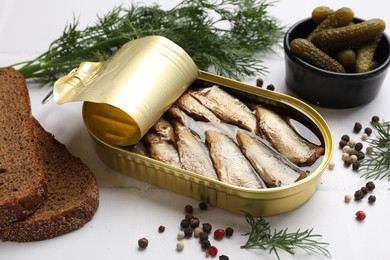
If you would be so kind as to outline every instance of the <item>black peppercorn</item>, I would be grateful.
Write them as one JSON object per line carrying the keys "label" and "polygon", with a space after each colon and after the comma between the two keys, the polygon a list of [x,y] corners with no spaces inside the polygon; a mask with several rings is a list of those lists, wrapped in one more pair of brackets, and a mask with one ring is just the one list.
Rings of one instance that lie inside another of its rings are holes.
{"label": "black peppercorn", "polygon": [[370,203],[374,203],[376,201],[376,197],[374,195],[370,195],[368,198],[368,202]]}
{"label": "black peppercorn", "polygon": [[191,226],[193,229],[199,226],[200,222],[198,218],[194,217],[189,221],[190,228]]}
{"label": "black peppercorn", "polygon": [[193,212],[193,207],[190,205],[186,205],[184,211],[185,209],[185,213],[188,213],[192,214]]}
{"label": "black peppercorn", "polygon": [[206,202],[202,202],[200,203],[199,204],[199,208],[202,210],[207,210],[208,207]]}
{"label": "black peppercorn", "polygon": [[364,187],[361,188],[362,193],[365,195],[369,192],[368,188],[364,186]]}
{"label": "black peppercorn", "polygon": [[229,227],[228,226],[225,230],[225,236],[227,237],[231,237],[232,236],[234,232],[233,228]]}
{"label": "black peppercorn", "polygon": [[210,241],[208,240],[202,240],[201,243],[201,248],[204,250],[208,249],[211,245]]}
{"label": "black peppercorn", "polygon": [[366,127],[364,131],[369,137],[372,133],[372,129],[368,127]]}
{"label": "black peppercorn", "polygon": [[365,156],[364,152],[360,151],[359,150],[356,154],[357,158],[359,161],[365,158]]}
{"label": "black peppercorn", "polygon": [[193,234],[193,229],[190,227],[188,227],[184,229],[184,233],[186,238],[190,238]]}
{"label": "black peppercorn", "polygon": [[345,147],[348,143],[348,141],[344,140],[340,140],[339,145],[340,149],[341,148]]}
{"label": "black peppercorn", "polygon": [[360,200],[364,198],[364,195],[362,191],[361,190],[357,190],[356,192],[355,190],[354,196],[355,200]]}
{"label": "black peppercorn", "polygon": [[357,151],[361,151],[363,147],[363,144],[361,142],[357,142],[355,145],[354,149]]}
{"label": "black peppercorn", "polygon": [[158,229],[159,232],[162,233],[165,231],[165,226],[160,225]]}
{"label": "black peppercorn", "polygon": [[267,86],[268,91],[269,90],[274,91],[275,89],[274,85],[270,84]]}
{"label": "black peppercorn", "polygon": [[257,78],[256,81],[256,86],[258,87],[262,87],[263,85],[263,79],[259,78]]}
{"label": "black peppercorn", "polygon": [[220,255],[219,258],[219,260],[229,260],[229,257],[225,255]]}
{"label": "black peppercorn", "polygon": [[370,181],[366,183],[366,187],[367,187],[369,191],[371,191],[375,189],[375,184],[371,181]]}
{"label": "black peppercorn", "polygon": [[209,237],[207,233],[202,232],[199,236],[200,241],[204,240],[208,240]]}
{"label": "black peppercorn", "polygon": [[212,229],[212,225],[208,223],[204,223],[202,224],[203,230],[203,232],[208,233],[210,233]]}
{"label": "black peppercorn", "polygon": [[138,243],[139,247],[143,249],[147,247],[148,245],[148,239],[144,238],[142,238],[138,240]]}
{"label": "black peppercorn", "polygon": [[187,228],[188,226],[189,228],[190,223],[188,219],[183,219],[180,224],[180,227],[183,229]]}
{"label": "black peppercorn", "polygon": [[378,116],[373,116],[372,118],[372,122],[379,122],[379,120],[380,120]]}
{"label": "black peppercorn", "polygon": [[353,161],[352,168],[353,170],[357,171],[360,167],[360,162],[359,161],[355,161],[354,163]]}
{"label": "black peppercorn", "polygon": [[349,142],[350,138],[349,136],[345,134],[345,136],[344,134],[341,138],[341,140],[346,140],[344,141]]}
{"label": "black peppercorn", "polygon": [[355,133],[359,133],[361,131],[362,127],[362,125],[358,122],[356,122],[354,126],[353,130]]}

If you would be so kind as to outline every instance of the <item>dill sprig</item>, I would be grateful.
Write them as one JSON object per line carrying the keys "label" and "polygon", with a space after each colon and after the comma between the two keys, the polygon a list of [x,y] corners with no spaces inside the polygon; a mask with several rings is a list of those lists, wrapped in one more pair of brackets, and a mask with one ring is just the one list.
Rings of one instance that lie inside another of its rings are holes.
{"label": "dill sprig", "polygon": [[299,248],[305,251],[309,254],[314,253],[323,255],[327,257],[331,257],[330,252],[325,247],[329,245],[328,243],[319,241],[322,237],[321,235],[313,234],[313,229],[309,229],[302,231],[299,229],[295,232],[288,232],[288,228],[277,231],[275,229],[272,233],[270,223],[260,216],[257,220],[246,212],[246,220],[251,227],[251,231],[249,234],[248,240],[245,245],[242,245],[241,248],[249,249],[250,248],[256,248],[265,250],[269,249],[269,253],[275,253],[275,254],[279,260],[280,258],[278,250],[283,250],[293,255],[295,254],[295,249]]}
{"label": "dill sprig", "polygon": [[51,43],[47,51],[33,60],[18,63],[11,66],[18,66],[21,73],[27,78],[34,78],[48,85],[78,66],[83,61],[97,62],[106,60],[119,48],[128,41],[151,35],[160,35],[166,37],[180,46],[189,54],[200,69],[205,70],[211,70],[218,74],[237,79],[246,76],[253,76],[259,73],[264,75],[267,71],[258,54],[272,51],[274,46],[279,46],[285,28],[266,11],[274,4],[265,0],[185,0],[170,10],[163,10],[157,3],[150,6],[138,4],[133,4],[128,8],[117,6],[103,16],[98,18],[96,23],[83,29],[79,29],[79,21],[74,18],[72,22],[66,25],[62,35]]}
{"label": "dill sprig", "polygon": [[365,171],[361,176],[367,178],[379,179],[383,179],[387,178],[387,181],[390,181],[390,121],[376,122],[372,121],[371,124],[376,131],[375,137],[367,140],[369,144],[373,149],[372,153],[366,155],[360,167],[359,171]]}

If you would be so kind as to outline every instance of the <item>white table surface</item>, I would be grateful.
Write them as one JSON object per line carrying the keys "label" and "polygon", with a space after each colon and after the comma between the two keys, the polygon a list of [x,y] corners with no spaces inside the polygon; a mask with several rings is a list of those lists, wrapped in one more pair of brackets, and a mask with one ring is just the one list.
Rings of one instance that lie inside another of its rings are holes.
{"label": "white table surface", "polygon": [[[65,144],[73,154],[80,157],[95,173],[100,187],[100,206],[93,220],[77,231],[52,239],[40,242],[26,243],[0,242],[0,259],[186,259],[201,259],[205,258],[196,239],[185,239],[185,249],[178,253],[175,248],[177,241],[176,237],[185,204],[191,204],[196,208],[201,222],[211,222],[214,228],[231,226],[236,230],[232,238],[214,242],[220,253],[228,256],[232,259],[276,259],[275,255],[269,255],[267,251],[239,249],[246,242],[247,236],[240,235],[250,230],[243,216],[230,213],[212,206],[206,212],[199,212],[197,206],[199,202],[134,179],[110,169],[96,156],[81,117],[81,103],[73,103],[57,105],[52,101],[44,105],[40,104],[42,99],[50,90],[34,83],[28,83],[33,114],[47,130],[55,134],[56,138]],[[318,189],[308,202],[294,211],[268,218],[273,228],[278,229],[288,228],[292,231],[314,228],[314,232],[323,235],[322,241],[330,243],[328,248],[334,260],[349,259],[369,259],[382,260],[389,259],[390,223],[390,183],[386,181],[375,181],[377,187],[373,193],[377,198],[377,202],[370,206],[365,198],[362,202],[351,201],[348,205],[343,200],[345,194],[352,194],[367,182],[360,174],[344,167],[337,144],[342,134],[349,134],[358,141],[360,135],[353,134],[352,127],[357,120],[367,127],[373,114],[390,121],[389,97],[390,93],[390,79],[388,75],[377,98],[367,105],[351,109],[338,110],[315,107],[328,123],[331,129],[335,146],[333,160],[336,164],[335,169],[325,171]],[[111,0],[107,1],[70,0],[64,1],[34,0],[1,0],[0,5],[0,66],[5,66],[20,61],[33,58],[47,49],[50,42],[61,34],[66,23],[72,20],[74,16],[79,17],[81,27],[95,22],[97,13],[101,15],[123,2],[124,6],[131,5],[130,1]],[[320,5],[326,5],[334,9],[345,6],[354,10],[356,16],[364,18],[381,18],[390,25],[390,19],[383,1],[376,0],[366,1],[322,1],[300,0],[293,1],[281,0],[268,10],[285,25],[291,25],[295,22],[310,15],[313,8]],[[264,63],[271,71],[263,78],[266,84],[273,84],[277,91],[293,95],[285,86],[284,77],[284,59],[282,51],[278,49],[277,53],[264,57]],[[309,256],[298,249],[295,256],[280,252],[281,259],[327,259],[322,256],[313,255]],[[147,250],[140,251],[136,243],[140,237],[146,237],[150,240]],[[368,217],[362,222],[355,221],[356,210],[364,210]],[[172,8],[178,1],[155,1],[165,8]],[[156,231],[159,225],[164,225],[167,229],[161,235]],[[256,78],[244,80],[254,85]]]}

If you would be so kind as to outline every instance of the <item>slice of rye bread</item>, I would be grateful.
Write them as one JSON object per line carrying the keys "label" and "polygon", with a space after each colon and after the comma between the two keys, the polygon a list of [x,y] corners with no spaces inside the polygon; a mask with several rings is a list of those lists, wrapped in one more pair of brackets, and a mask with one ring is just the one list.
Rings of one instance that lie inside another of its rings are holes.
{"label": "slice of rye bread", "polygon": [[4,241],[10,241],[23,242],[43,240],[55,237],[78,229],[91,220],[97,210],[99,204],[98,195],[98,188],[95,176],[91,171],[79,158],[72,155],[63,144],[56,140],[52,134],[45,131],[36,119],[34,119],[35,131],[41,157],[44,161],[48,185],[48,195],[46,200],[36,211],[36,212],[24,220],[12,223],[0,231],[0,239]]}
{"label": "slice of rye bread", "polygon": [[35,136],[29,96],[24,77],[19,72],[12,68],[8,67],[6,68],[0,68],[0,228],[12,222],[23,219],[32,214],[45,199],[46,191],[45,171],[43,163],[39,156],[38,147]]}

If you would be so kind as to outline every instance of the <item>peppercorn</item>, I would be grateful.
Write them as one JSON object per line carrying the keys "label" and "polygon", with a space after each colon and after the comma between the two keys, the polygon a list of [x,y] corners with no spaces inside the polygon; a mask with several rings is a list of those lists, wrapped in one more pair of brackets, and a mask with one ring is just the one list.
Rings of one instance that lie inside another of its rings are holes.
{"label": "peppercorn", "polygon": [[366,127],[364,131],[369,137],[372,133],[372,129],[370,127]]}
{"label": "peppercorn", "polygon": [[202,224],[203,230],[203,232],[208,233],[210,233],[212,229],[212,225],[208,223],[204,223]]}
{"label": "peppercorn", "polygon": [[357,151],[361,151],[363,147],[363,144],[361,142],[357,142],[354,147],[355,150]]}
{"label": "peppercorn", "polygon": [[198,218],[194,217],[189,221],[189,223],[190,227],[194,229],[195,228],[199,226],[200,222]]}
{"label": "peppercorn", "polygon": [[211,245],[210,241],[208,240],[201,240],[201,248],[204,250],[208,249]]}
{"label": "peppercorn", "polygon": [[200,241],[204,240],[208,240],[209,237],[207,233],[201,232],[203,233],[200,233],[199,237]]}
{"label": "peppercorn", "polygon": [[159,232],[162,233],[165,231],[165,226],[160,225],[158,229]]}
{"label": "peppercorn", "polygon": [[193,214],[191,213],[186,213],[185,218],[186,219],[189,221],[193,218]]}
{"label": "peppercorn", "polygon": [[211,256],[212,257],[216,256],[218,253],[218,249],[214,246],[210,246],[207,250],[207,254]]}
{"label": "peppercorn", "polygon": [[360,200],[364,198],[364,194],[361,190],[357,190],[356,192],[355,190],[354,196],[355,200]]}
{"label": "peppercorn", "polygon": [[364,152],[360,151],[359,150],[356,154],[358,161],[362,160],[366,157],[365,156]]}
{"label": "peppercorn", "polygon": [[348,153],[348,155],[351,149],[352,149],[349,145],[345,145],[342,149],[343,154],[344,153]]}
{"label": "peppercorn", "polygon": [[372,195],[371,194],[368,198],[368,202],[371,203],[375,203],[376,199],[376,196]]}
{"label": "peppercorn", "polygon": [[360,211],[357,211],[355,215],[356,215],[356,217],[359,221],[363,221],[366,217],[366,215],[363,211],[359,210]]}
{"label": "peppercorn", "polygon": [[344,200],[347,204],[348,203],[351,201],[351,196],[352,195],[348,194],[344,196]]}
{"label": "peppercorn", "polygon": [[190,205],[186,205],[184,211],[185,209],[185,213],[191,213],[192,215],[193,211],[193,207]]}
{"label": "peppercorn", "polygon": [[188,227],[184,229],[184,233],[186,238],[190,238],[193,234],[193,228],[189,227]]}
{"label": "peppercorn", "polygon": [[361,137],[362,140],[365,141],[368,139],[368,135],[365,133],[363,133]]}
{"label": "peppercorn", "polygon": [[200,203],[199,204],[199,208],[202,210],[207,210],[208,207],[206,202],[202,202]]}
{"label": "peppercorn", "polygon": [[344,159],[344,165],[345,167],[349,167],[352,163],[350,159],[348,157],[345,161]]}
{"label": "peppercorn", "polygon": [[331,160],[328,164],[328,168],[329,170],[333,170],[335,166],[335,163],[332,161]]}
{"label": "peppercorn", "polygon": [[360,168],[360,162],[359,161],[355,161],[354,163],[353,161],[352,168],[355,172],[356,171]]}
{"label": "peppercorn", "polygon": [[227,237],[231,237],[232,236],[234,232],[233,228],[229,227],[228,226],[225,230],[225,236]]}
{"label": "peppercorn", "polygon": [[353,130],[355,133],[359,133],[361,131],[362,127],[362,125],[358,122],[356,122],[354,126]]}
{"label": "peppercorn", "polygon": [[377,116],[373,116],[371,121],[374,122],[379,122],[380,118]]}
{"label": "peppercorn", "polygon": [[177,237],[179,240],[184,238],[185,236],[185,235],[184,231],[179,231],[177,235]]}
{"label": "peppercorn", "polygon": [[375,184],[371,181],[370,181],[366,183],[366,187],[367,187],[369,191],[371,191],[375,189]]}
{"label": "peppercorn", "polygon": [[263,85],[263,79],[259,78],[257,78],[256,81],[256,86],[258,87],[262,87]]}
{"label": "peppercorn", "polygon": [[138,240],[138,246],[143,249],[145,249],[148,245],[148,239],[144,238],[142,238]]}
{"label": "peppercorn", "polygon": [[351,155],[350,158],[351,162],[353,163],[357,161],[358,159],[356,155]]}
{"label": "peppercorn", "polygon": [[361,188],[361,190],[365,196],[369,191],[368,188],[364,186],[364,187]]}
{"label": "peppercorn", "polygon": [[340,140],[339,145],[340,148],[343,148],[347,146],[348,142],[349,141],[344,140]]}
{"label": "peppercorn", "polygon": [[229,257],[225,255],[221,255],[220,257],[219,255],[219,260],[229,260]]}
{"label": "peppercorn", "polygon": [[373,152],[373,147],[372,146],[368,146],[366,149],[366,153],[368,154],[372,154]]}
{"label": "peppercorn", "polygon": [[342,140],[347,141],[345,142],[349,142],[350,138],[348,134],[347,136],[346,134],[342,136],[341,139]]}
{"label": "peppercorn", "polygon": [[179,241],[176,245],[176,247],[177,251],[181,252],[184,248],[184,243],[181,241]]}
{"label": "peppercorn", "polygon": [[273,84],[269,84],[267,87],[268,90],[274,91],[275,89],[274,85]]}
{"label": "peppercorn", "polygon": [[180,224],[180,226],[183,230],[184,229],[190,226],[190,221],[187,219],[183,219]]}
{"label": "peppercorn", "polygon": [[200,236],[202,233],[202,229],[200,227],[196,227],[195,229],[194,227],[194,236],[196,237],[200,237]]}
{"label": "peppercorn", "polygon": [[217,240],[221,240],[225,235],[225,231],[222,229],[216,229],[214,232],[214,238]]}

